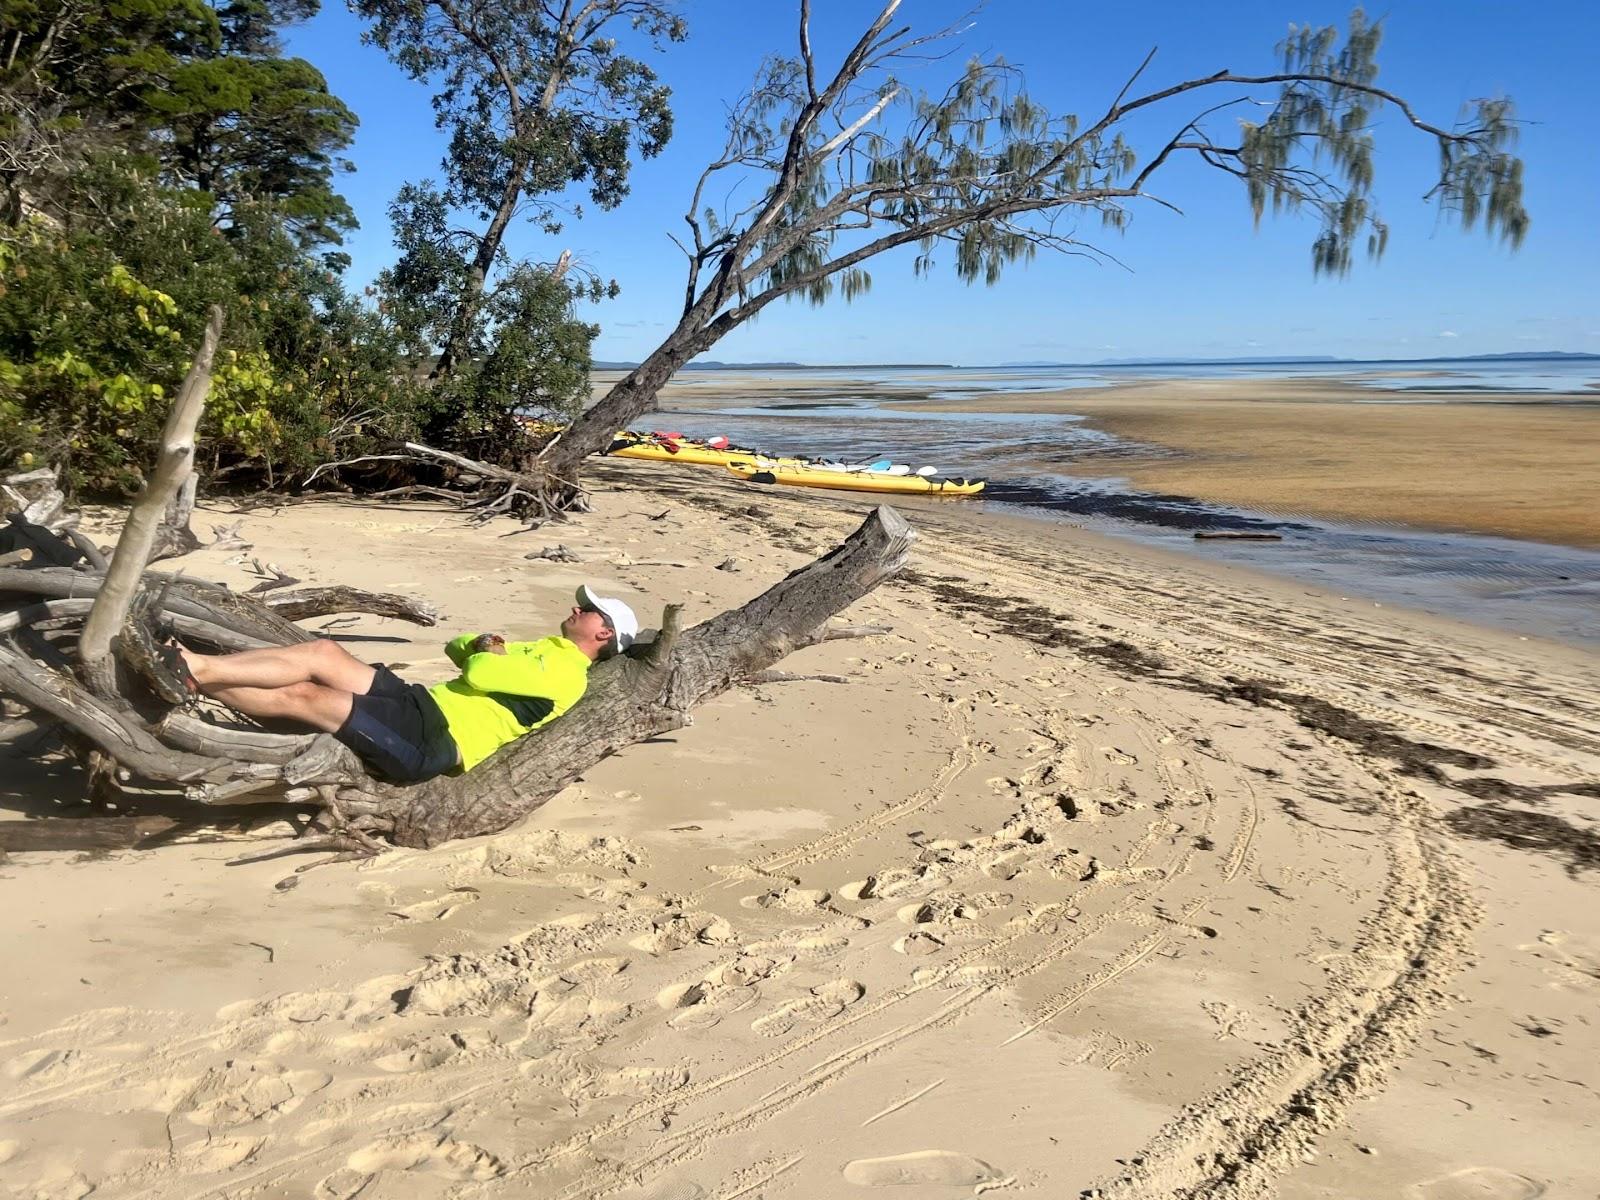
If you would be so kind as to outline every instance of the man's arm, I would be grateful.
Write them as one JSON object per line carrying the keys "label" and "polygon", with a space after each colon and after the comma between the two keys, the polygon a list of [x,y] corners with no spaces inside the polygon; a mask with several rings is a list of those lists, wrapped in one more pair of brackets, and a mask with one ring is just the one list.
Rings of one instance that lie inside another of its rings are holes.
{"label": "man's arm", "polygon": [[465,668],[468,660],[473,654],[484,652],[503,654],[505,644],[500,635],[471,633],[458,636],[447,643],[446,652],[453,663],[459,668]]}
{"label": "man's arm", "polygon": [[551,696],[554,682],[541,654],[531,653],[507,653],[502,642],[497,649],[477,651],[468,655],[462,664],[464,680],[474,689],[489,693],[500,693],[521,696]]}

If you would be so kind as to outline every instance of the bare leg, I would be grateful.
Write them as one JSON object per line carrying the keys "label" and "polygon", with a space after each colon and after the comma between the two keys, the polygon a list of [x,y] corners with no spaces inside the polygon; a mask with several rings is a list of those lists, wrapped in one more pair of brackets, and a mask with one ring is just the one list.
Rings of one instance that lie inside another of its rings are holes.
{"label": "bare leg", "polygon": [[279,689],[307,682],[354,695],[364,695],[370,690],[376,669],[355,658],[332,640],[319,639],[290,646],[264,648],[223,655],[205,655],[187,650],[183,652],[186,663],[203,693],[220,697],[218,688]]}
{"label": "bare leg", "polygon": [[337,732],[350,715],[354,697],[350,692],[309,682],[300,682],[281,687],[233,687],[207,688],[208,694],[240,712],[253,717],[293,720],[324,732]]}

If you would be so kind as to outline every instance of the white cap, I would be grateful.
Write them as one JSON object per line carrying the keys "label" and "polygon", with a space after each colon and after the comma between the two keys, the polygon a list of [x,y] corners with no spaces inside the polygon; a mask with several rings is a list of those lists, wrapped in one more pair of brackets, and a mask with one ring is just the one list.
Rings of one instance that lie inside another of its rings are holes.
{"label": "white cap", "polygon": [[625,651],[635,640],[639,628],[637,618],[630,606],[620,599],[596,595],[587,585],[580,585],[576,593],[577,604],[582,608],[598,612],[603,616],[615,635],[615,647],[618,652]]}

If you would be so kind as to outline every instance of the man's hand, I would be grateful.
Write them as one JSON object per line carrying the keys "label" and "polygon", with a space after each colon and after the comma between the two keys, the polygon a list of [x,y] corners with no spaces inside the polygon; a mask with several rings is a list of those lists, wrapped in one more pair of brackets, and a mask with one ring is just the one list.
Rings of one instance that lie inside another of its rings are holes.
{"label": "man's hand", "polygon": [[505,654],[505,642],[502,636],[495,634],[483,634],[474,640],[471,646],[472,653],[486,653]]}

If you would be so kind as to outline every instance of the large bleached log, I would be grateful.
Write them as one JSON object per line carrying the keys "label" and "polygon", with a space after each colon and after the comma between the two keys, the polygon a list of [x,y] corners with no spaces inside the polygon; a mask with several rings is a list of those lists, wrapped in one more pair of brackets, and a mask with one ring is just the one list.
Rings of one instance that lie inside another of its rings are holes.
{"label": "large bleached log", "polygon": [[169,414],[154,472],[131,509],[79,641],[79,668],[92,688],[102,696],[115,693],[115,681],[110,667],[112,638],[123,628],[135,599],[169,508],[192,470],[195,445],[195,431],[209,390],[212,364],[224,321],[222,309],[213,305],[201,345]]}

